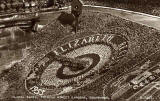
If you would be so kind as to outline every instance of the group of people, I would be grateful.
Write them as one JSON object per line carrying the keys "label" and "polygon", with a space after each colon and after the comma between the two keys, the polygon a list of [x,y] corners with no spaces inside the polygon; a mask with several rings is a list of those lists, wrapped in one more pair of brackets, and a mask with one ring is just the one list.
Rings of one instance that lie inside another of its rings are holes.
{"label": "group of people", "polygon": [[6,12],[7,11],[12,12],[17,11],[15,12],[21,11],[25,11],[26,9],[30,9],[36,7],[36,1],[38,0],[1,0],[0,3],[0,11],[2,12]]}
{"label": "group of people", "polygon": [[72,0],[0,0],[0,12],[13,11],[25,11],[26,9],[31,10],[35,9],[36,8],[40,8],[38,9],[42,8],[45,8],[53,6],[56,6],[60,8],[60,7],[64,6],[66,2],[70,2]]}

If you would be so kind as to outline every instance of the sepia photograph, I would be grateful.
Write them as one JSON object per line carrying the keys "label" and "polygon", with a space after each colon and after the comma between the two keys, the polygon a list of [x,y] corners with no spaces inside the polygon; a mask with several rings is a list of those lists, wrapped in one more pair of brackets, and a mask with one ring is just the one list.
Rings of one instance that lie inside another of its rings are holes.
{"label": "sepia photograph", "polygon": [[0,101],[160,101],[160,0],[0,0]]}

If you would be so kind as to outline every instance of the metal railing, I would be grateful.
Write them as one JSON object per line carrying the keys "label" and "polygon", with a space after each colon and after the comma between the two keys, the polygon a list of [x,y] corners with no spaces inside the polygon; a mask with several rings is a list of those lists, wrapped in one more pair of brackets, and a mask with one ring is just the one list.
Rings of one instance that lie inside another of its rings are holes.
{"label": "metal railing", "polygon": [[[48,12],[57,11],[61,9],[61,8],[65,6],[65,3],[71,2],[67,0],[67,1],[64,2],[63,0],[1,0],[0,3],[0,29],[6,28],[8,27],[21,26],[26,26],[27,29],[30,25],[30,27],[33,27],[36,22],[40,20],[37,19],[41,18],[39,16],[40,13],[44,12]],[[17,16],[19,17],[14,17]]]}

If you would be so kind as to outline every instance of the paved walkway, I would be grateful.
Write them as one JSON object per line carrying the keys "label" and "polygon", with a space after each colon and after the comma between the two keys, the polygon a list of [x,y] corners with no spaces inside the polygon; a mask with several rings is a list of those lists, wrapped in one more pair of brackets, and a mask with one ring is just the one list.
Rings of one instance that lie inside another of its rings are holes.
{"label": "paved walkway", "polygon": [[93,12],[100,12],[107,13],[112,15],[117,16],[124,19],[139,23],[140,24],[146,25],[146,26],[155,28],[156,29],[160,30],[160,17],[147,14],[143,13],[137,12],[126,10],[114,8],[109,7],[97,6],[88,5],[84,5],[84,9],[91,10]]}

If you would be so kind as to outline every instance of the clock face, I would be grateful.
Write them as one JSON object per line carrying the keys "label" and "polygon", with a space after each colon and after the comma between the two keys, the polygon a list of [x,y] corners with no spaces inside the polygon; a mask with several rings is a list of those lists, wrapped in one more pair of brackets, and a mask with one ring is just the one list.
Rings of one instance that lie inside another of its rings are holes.
{"label": "clock face", "polygon": [[[154,45],[150,44],[143,44],[152,42],[152,37],[151,33],[155,33],[155,30],[150,30],[148,27],[142,26],[139,24],[110,15],[107,13],[98,12],[94,12],[85,8],[85,9],[79,19],[80,23],[76,33],[72,33],[73,30],[71,24],[64,24],[56,17],[57,19],[43,29],[39,34],[35,42],[40,49],[40,51],[46,51],[46,47],[48,48],[47,52],[40,52],[40,54],[46,54],[37,60],[34,60],[33,64],[25,81],[25,87],[28,92],[34,95],[41,96],[53,96],[73,93],[86,87],[92,83],[93,85],[96,81],[100,81],[101,85],[100,86],[104,85],[103,83],[109,82],[110,79],[114,78],[110,76],[114,73],[109,74],[108,70],[114,66],[114,70],[111,72],[115,72],[115,75],[122,74],[118,71],[123,71],[124,68],[118,69],[116,68],[115,64],[122,65],[130,59],[136,55],[149,50],[148,47],[153,49]],[[74,67],[72,63],[75,60],[79,60],[87,64],[83,67]],[[57,60],[56,56],[60,56],[71,59],[72,61],[64,63],[61,59]],[[107,79],[104,82],[99,80],[103,75],[104,73],[108,75],[103,77]],[[71,64],[66,66],[65,64]],[[94,8],[98,10],[98,8]],[[158,38],[157,36],[154,37]]]}
{"label": "clock face", "polygon": [[[110,64],[114,63],[114,61],[117,61],[124,57],[127,52],[128,46],[127,39],[120,35],[110,34],[94,34],[96,35],[85,36],[87,37],[80,38],[67,42],[64,44],[60,45],[47,54],[40,60],[35,64],[33,68],[30,72],[26,80],[26,88],[30,93],[43,96],[44,95],[58,95],[67,93],[83,87],[91,83],[101,76],[100,73],[108,68]],[[55,55],[60,55],[68,58],[77,59],[83,61],[87,63],[84,68],[79,69],[76,66],[73,70],[71,66],[65,66],[59,61],[55,58]]]}

